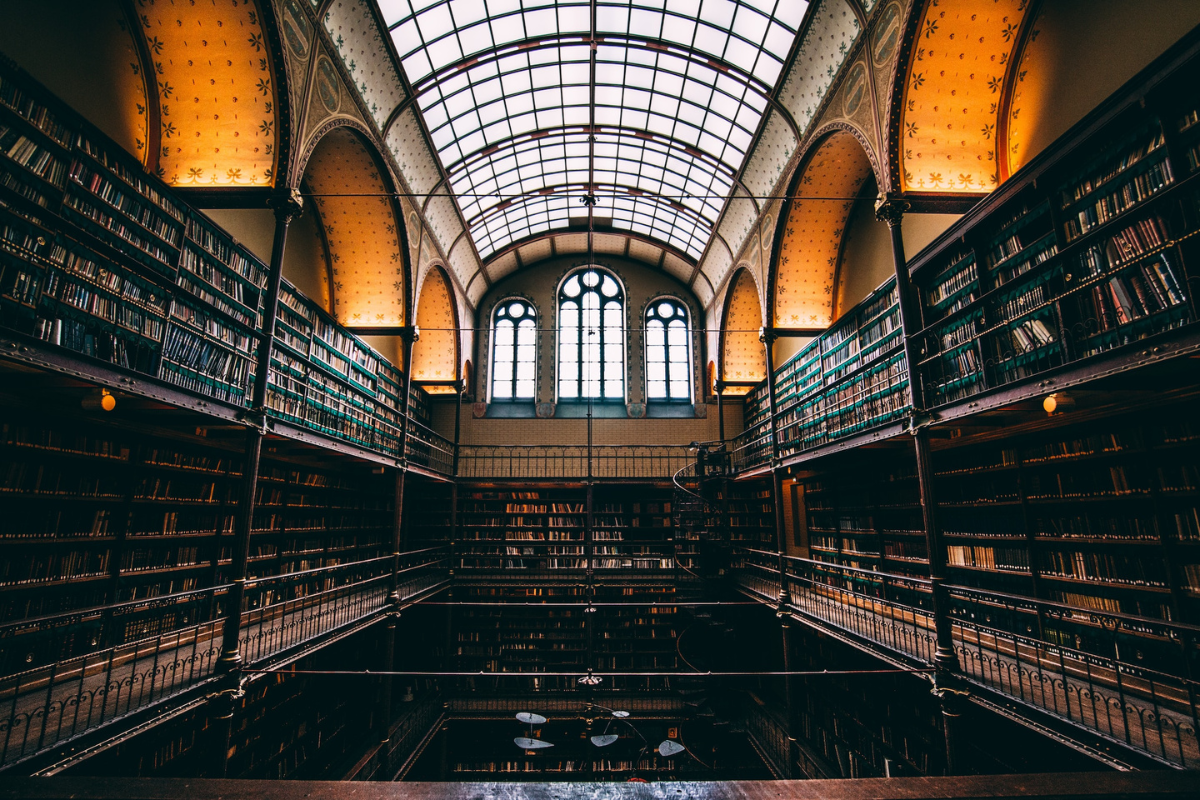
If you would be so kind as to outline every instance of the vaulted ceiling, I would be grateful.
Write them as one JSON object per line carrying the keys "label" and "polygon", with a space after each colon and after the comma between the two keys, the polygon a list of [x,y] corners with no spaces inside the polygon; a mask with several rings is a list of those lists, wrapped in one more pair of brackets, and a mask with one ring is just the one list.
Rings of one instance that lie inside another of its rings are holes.
{"label": "vaulted ceiling", "polygon": [[136,0],[137,26],[153,68],[160,125],[153,137],[158,145],[147,161],[168,183],[179,186],[270,186],[274,184],[277,126],[276,88],[259,10],[255,2],[174,2],[170,0]]}
{"label": "vaulted ceiling", "polygon": [[562,0],[534,3],[503,3],[496,0],[388,0],[380,5],[435,146],[481,256],[485,258],[513,243],[543,233],[586,225],[587,209],[579,204],[584,195],[595,195],[594,216],[613,229],[649,236],[698,260],[711,237],[725,201],[733,187],[808,6],[804,0],[697,0],[653,5],[629,0]]}

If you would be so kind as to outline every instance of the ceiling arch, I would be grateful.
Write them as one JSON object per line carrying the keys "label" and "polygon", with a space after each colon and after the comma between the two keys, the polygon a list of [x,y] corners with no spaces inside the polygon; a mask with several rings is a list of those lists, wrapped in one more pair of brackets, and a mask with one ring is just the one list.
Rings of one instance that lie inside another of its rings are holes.
{"label": "ceiling arch", "polygon": [[[759,331],[763,324],[763,317],[758,288],[749,269],[739,269],[731,280],[722,327],[721,356],[721,380],[736,382],[758,382],[766,377],[766,349],[759,339]],[[746,394],[751,387],[728,387],[723,394]]]}
{"label": "ceiling arch", "polygon": [[911,58],[900,93],[902,97],[900,128],[893,144],[903,188],[908,191],[975,194],[993,191],[1008,174],[1003,119],[1007,84],[1014,79],[1014,62],[1037,0],[929,0],[917,24]]}
{"label": "ceiling arch", "polygon": [[862,142],[848,130],[837,128],[814,146],[796,175],[780,220],[779,247],[770,292],[773,324],[778,327],[812,328],[829,326],[833,320],[836,278],[846,226],[855,201],[866,179],[872,175],[872,165]]}
{"label": "ceiling arch", "polygon": [[318,212],[328,254],[332,281],[333,312],[338,321],[356,328],[392,327],[406,324],[406,276],[402,242],[402,222],[390,197],[393,189],[365,136],[353,127],[340,124],[325,134],[316,145],[304,168],[303,184]]}
{"label": "ceiling arch", "polygon": [[[660,238],[697,259],[711,237],[721,209],[745,158],[808,6],[803,0],[697,0],[683,10],[646,8],[629,0],[559,0],[524,8],[482,0],[417,2],[390,0],[383,10],[437,151],[470,222],[472,237],[484,259],[523,237],[568,227],[579,198],[588,193],[599,197],[593,213],[626,230]],[[601,191],[604,186],[634,186],[639,193]],[[542,194],[550,186],[578,186],[577,191]]]}
{"label": "ceiling arch", "polygon": [[[416,314],[416,323],[420,331],[420,337],[413,347],[412,364],[412,379],[417,382],[434,382],[453,381],[457,376],[458,353],[457,318],[452,289],[447,275],[439,266],[429,268],[421,285]],[[431,392],[438,393],[439,387],[427,387]]]}
{"label": "ceiling arch", "polygon": [[156,75],[159,113],[158,149],[148,162],[168,184],[187,187],[272,186],[276,177],[279,146],[279,92],[261,12],[255,0],[212,0],[206,3],[177,3],[170,0],[137,0],[136,11],[140,32]]}

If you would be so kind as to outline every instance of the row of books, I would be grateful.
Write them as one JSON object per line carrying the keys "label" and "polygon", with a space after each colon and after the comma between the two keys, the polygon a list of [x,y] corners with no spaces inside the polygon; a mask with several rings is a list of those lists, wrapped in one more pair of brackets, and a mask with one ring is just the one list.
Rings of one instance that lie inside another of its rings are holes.
{"label": "row of books", "polygon": [[1174,178],[1169,160],[1165,159],[1156,163],[1145,171],[1135,175],[1117,189],[1097,199],[1090,205],[1083,207],[1064,223],[1065,235],[1068,242],[1074,241],[1084,234],[1124,213],[1173,183]]}
{"label": "row of books", "polygon": [[1161,558],[1142,558],[1116,553],[1097,551],[1049,551],[1042,554],[1042,569],[1044,574],[1074,579],[1099,581],[1146,586],[1165,587],[1167,583],[1166,569]]}
{"label": "row of books", "polygon": [[[250,363],[248,347],[234,355],[201,342],[197,325],[164,325],[162,320],[121,306],[142,304],[148,295],[162,307],[173,294],[194,298],[251,331],[260,325],[261,291],[266,282],[266,267],[220,230],[171,197],[171,193],[125,156],[108,151],[94,135],[73,134],[55,122],[47,109],[5,77],[3,105],[57,138],[38,142],[36,131],[12,132],[16,123],[0,111],[0,164],[56,180],[67,163],[61,207],[64,234],[71,236],[75,225],[122,254],[113,260],[103,256],[86,257],[94,276],[120,296],[86,296],[86,290],[70,286],[74,308],[84,315],[132,330],[154,343],[148,346],[77,316],[58,312],[22,325],[40,338],[116,364],[152,374],[190,390],[242,405],[247,401]],[[348,396],[354,393],[304,375],[273,376],[272,385],[285,387],[270,398],[270,405],[293,421],[367,445],[395,450],[398,394],[394,385],[390,412]],[[380,359],[372,350],[311,307],[294,295],[283,299],[292,323],[307,319],[307,330],[281,335],[286,345],[296,348],[309,366],[326,368],[353,383],[353,390],[374,398]],[[25,305],[35,306],[40,289],[36,270],[5,270],[0,284],[11,282],[10,296]],[[22,256],[36,254],[47,237],[6,225],[5,237]],[[131,278],[144,266],[148,275],[171,277],[175,287],[139,283]],[[412,406],[429,410],[415,390]],[[48,223],[17,212],[43,229]],[[63,248],[57,236],[50,243]]]}
{"label": "row of books", "polygon": [[26,136],[15,133],[7,126],[0,122],[0,149],[11,162],[18,164],[30,172],[56,187],[62,188],[67,172],[66,162],[55,156],[53,152]]}

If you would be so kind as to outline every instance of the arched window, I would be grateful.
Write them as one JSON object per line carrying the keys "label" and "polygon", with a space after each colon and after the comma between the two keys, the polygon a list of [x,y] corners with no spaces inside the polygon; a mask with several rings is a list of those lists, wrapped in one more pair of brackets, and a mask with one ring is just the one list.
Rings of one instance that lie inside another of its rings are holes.
{"label": "arched window", "polygon": [[691,400],[691,371],[689,317],[687,307],[681,302],[673,298],[660,298],[651,302],[647,308],[645,324],[647,399],[653,401],[677,401],[686,402]]}
{"label": "arched window", "polygon": [[493,344],[492,401],[533,400],[536,392],[536,345],[537,329],[536,310],[523,299],[507,299],[498,304],[494,312],[492,338]]}
{"label": "arched window", "polygon": [[559,341],[558,398],[565,401],[589,398],[608,401],[623,401],[625,397],[625,315],[622,285],[609,273],[596,267],[588,267],[571,275],[563,282],[559,294]]}

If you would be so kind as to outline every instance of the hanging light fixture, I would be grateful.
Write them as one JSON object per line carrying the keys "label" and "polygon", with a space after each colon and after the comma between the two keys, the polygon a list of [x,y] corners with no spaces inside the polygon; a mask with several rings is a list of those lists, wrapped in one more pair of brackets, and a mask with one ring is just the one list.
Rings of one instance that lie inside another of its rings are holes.
{"label": "hanging light fixture", "polygon": [[586,675],[579,678],[577,682],[578,684],[588,686],[596,686],[601,684],[603,679],[601,676],[594,675],[592,669],[589,668]]}
{"label": "hanging light fixture", "polygon": [[661,742],[658,746],[657,750],[660,755],[664,757],[671,757],[680,753],[684,752],[686,748],[681,743],[668,739]]}
{"label": "hanging light fixture", "polygon": [[517,720],[530,726],[528,737],[515,737],[513,741],[516,746],[524,750],[536,750],[549,748],[555,746],[551,743],[533,738],[533,726],[547,723],[547,718],[532,712],[520,712],[515,715]]}

